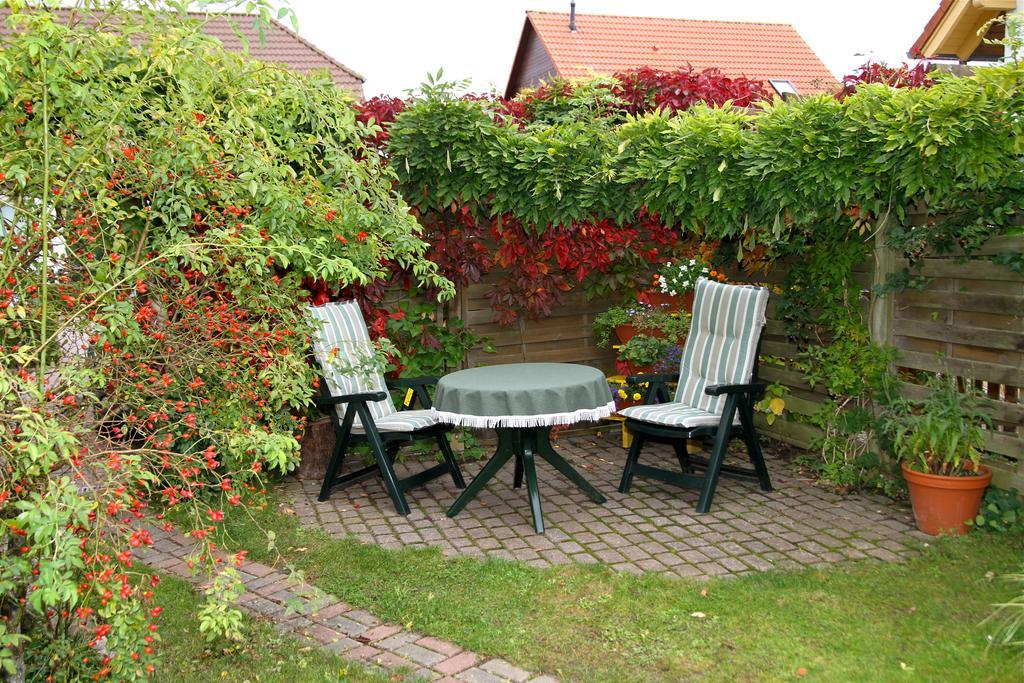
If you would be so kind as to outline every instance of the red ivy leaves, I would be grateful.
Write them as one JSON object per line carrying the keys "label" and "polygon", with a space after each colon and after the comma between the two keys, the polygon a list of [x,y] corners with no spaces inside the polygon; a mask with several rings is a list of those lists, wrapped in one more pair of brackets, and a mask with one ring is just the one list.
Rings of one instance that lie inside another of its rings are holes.
{"label": "red ivy leaves", "polygon": [[666,109],[673,113],[686,110],[699,102],[721,107],[729,100],[736,106],[748,106],[757,101],[771,99],[771,92],[762,81],[739,77],[733,78],[725,76],[717,69],[696,70],[690,67],[669,71],[643,67],[614,74],[617,83],[612,92],[629,103],[628,110],[630,114],[639,114],[658,109]]}
{"label": "red ivy leaves", "polygon": [[885,64],[874,62],[867,62],[858,69],[857,73],[848,75],[843,78],[843,89],[835,96],[840,100],[856,92],[858,85],[866,83],[883,83],[895,88],[906,88],[931,87],[935,81],[930,77],[931,65],[926,62],[922,62],[913,67],[903,63],[898,66],[889,66]]}

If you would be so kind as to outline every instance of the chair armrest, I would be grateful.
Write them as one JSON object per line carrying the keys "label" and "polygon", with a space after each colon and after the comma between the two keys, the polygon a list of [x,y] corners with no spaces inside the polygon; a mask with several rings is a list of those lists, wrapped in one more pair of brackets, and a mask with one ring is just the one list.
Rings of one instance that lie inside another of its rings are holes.
{"label": "chair armrest", "polygon": [[389,389],[412,388],[423,386],[432,386],[437,384],[440,378],[432,376],[420,376],[422,377],[408,378],[387,379],[386,384]]}
{"label": "chair armrest", "polygon": [[399,409],[400,411],[414,408],[417,399],[424,410],[432,407],[432,402],[427,387],[438,384],[439,378],[431,376],[422,376],[411,378],[402,378],[386,380],[386,384],[389,389],[405,389],[412,392],[412,400],[407,403],[403,401]]}
{"label": "chair armrest", "polygon": [[383,400],[388,398],[388,393],[381,391],[377,391],[335,396],[326,396],[314,398],[314,403],[319,406],[330,406],[355,402],[373,402]]}
{"label": "chair armrest", "polygon": [[718,396],[726,394],[749,394],[756,396],[763,394],[767,387],[765,383],[753,383],[751,384],[732,384],[710,385],[705,388],[705,393],[710,396]]}

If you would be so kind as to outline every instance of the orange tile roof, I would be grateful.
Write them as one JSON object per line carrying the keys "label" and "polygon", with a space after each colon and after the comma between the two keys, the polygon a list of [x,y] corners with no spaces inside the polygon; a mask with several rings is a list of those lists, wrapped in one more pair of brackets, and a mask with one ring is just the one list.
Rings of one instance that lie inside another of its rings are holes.
{"label": "orange tile roof", "polygon": [[[347,90],[357,99],[362,97],[364,77],[360,74],[334,59],[311,43],[273,19],[265,29],[262,43],[252,14],[210,15],[189,11],[190,18],[204,21],[203,30],[207,35],[218,39],[227,51],[242,52],[242,44],[235,31],[240,33],[248,40],[249,55],[258,60],[282,65],[293,70],[305,73],[313,71],[326,70],[336,85]],[[70,23],[85,22],[96,23],[98,14],[94,15],[69,8],[57,8],[51,11],[62,21]],[[0,36],[9,34],[12,30],[6,20],[11,11],[7,8],[0,8]]]}
{"label": "orange tile roof", "polygon": [[802,95],[837,90],[837,80],[792,26],[787,24],[697,20],[591,14],[576,14],[576,33],[569,31],[569,14],[562,13],[527,11],[527,19],[542,41],[559,75],[565,78],[579,78],[645,66],[667,70],[672,70],[690,65],[697,69],[716,67],[726,75],[765,80],[774,78],[790,80]]}

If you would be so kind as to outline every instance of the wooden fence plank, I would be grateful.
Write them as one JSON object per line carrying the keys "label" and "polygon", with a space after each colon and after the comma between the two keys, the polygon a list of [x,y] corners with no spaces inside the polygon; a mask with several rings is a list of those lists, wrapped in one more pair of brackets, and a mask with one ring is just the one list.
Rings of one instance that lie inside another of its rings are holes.
{"label": "wooden fence plank", "polygon": [[902,367],[937,372],[950,372],[956,375],[973,379],[1017,386],[1024,385],[1024,368],[971,361],[945,357],[941,358],[931,354],[904,351],[897,364]]}
{"label": "wooden fence plank", "polygon": [[908,306],[927,307],[945,311],[955,311],[966,310],[1020,316],[1024,316],[1024,294],[1018,296],[974,293],[907,290],[898,294],[896,300],[896,307]]}
{"label": "wooden fence plank", "polygon": [[993,349],[1024,351],[1024,332],[1012,332],[947,324],[942,322],[907,320],[897,317],[894,326],[895,334],[912,338],[935,340],[960,344],[964,344]]}

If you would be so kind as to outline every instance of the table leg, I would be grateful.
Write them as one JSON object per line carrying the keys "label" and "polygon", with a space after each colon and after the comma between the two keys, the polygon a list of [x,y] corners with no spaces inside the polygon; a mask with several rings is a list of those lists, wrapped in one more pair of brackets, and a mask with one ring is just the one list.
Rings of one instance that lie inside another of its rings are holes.
{"label": "table leg", "polygon": [[449,509],[447,513],[447,517],[454,517],[463,509],[468,502],[474,498],[483,487],[515,453],[514,443],[509,437],[503,438],[499,429],[499,441],[497,450],[490,460],[473,480],[463,491]]}
{"label": "table leg", "polygon": [[515,463],[513,487],[517,489],[521,487],[522,485],[524,473],[524,467],[523,458],[517,451],[515,459]]}
{"label": "table leg", "polygon": [[523,467],[525,471],[528,492],[534,526],[537,533],[544,533],[544,526],[534,456],[537,449],[537,430],[525,430],[522,436],[521,449]]}
{"label": "table leg", "polygon": [[606,503],[606,498],[589,483],[584,477],[563,458],[555,452],[551,445],[549,436],[550,428],[540,428],[535,430],[536,434],[537,453],[578,487],[582,490],[594,501],[600,504]]}

